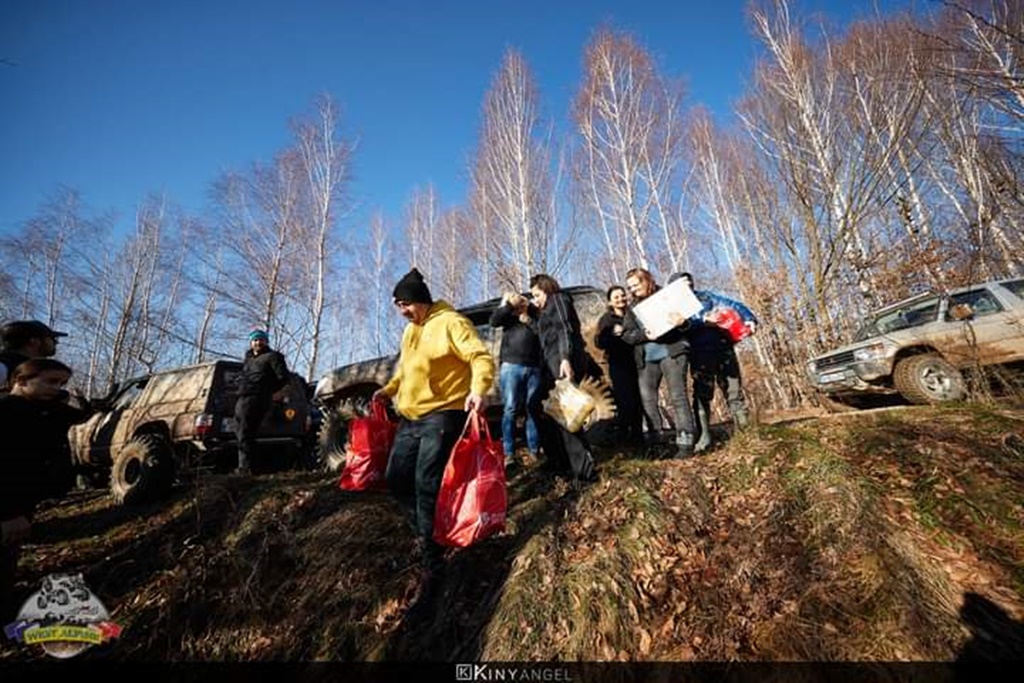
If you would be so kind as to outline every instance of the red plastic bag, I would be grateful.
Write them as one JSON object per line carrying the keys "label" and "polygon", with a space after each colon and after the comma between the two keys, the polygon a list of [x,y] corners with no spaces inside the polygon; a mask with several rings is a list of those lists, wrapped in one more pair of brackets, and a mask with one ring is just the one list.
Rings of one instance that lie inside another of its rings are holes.
{"label": "red plastic bag", "polygon": [[728,337],[734,344],[751,335],[750,329],[738,312],[733,307],[717,307],[709,314],[709,319],[717,326],[725,332]]}
{"label": "red plastic bag", "polygon": [[492,439],[485,419],[475,411],[470,413],[461,437],[455,445],[445,468],[436,506],[433,539],[445,546],[466,547],[503,530],[505,525],[507,501],[503,448],[501,442]]}
{"label": "red plastic bag", "polygon": [[339,488],[350,491],[383,490],[387,487],[385,474],[391,449],[394,442],[397,425],[388,419],[386,409],[382,401],[375,400],[370,403],[370,412],[369,416],[350,419],[346,462],[339,481]]}

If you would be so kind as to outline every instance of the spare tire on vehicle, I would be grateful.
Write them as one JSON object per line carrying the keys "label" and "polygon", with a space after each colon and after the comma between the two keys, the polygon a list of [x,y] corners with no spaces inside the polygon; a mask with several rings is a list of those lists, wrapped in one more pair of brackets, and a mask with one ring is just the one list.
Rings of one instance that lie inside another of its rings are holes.
{"label": "spare tire on vehicle", "polygon": [[348,423],[353,417],[364,417],[369,414],[372,395],[376,388],[375,386],[352,394],[323,407],[322,416],[316,447],[316,458],[323,469],[333,472],[342,470],[347,459]]}
{"label": "spare tire on vehicle", "polygon": [[346,449],[348,434],[347,424],[348,420],[334,409],[325,412],[320,428],[316,447],[318,463],[325,470],[333,472],[340,471],[344,466],[347,457]]}
{"label": "spare tire on vehicle", "polygon": [[113,463],[110,475],[111,491],[116,502],[123,505],[134,505],[157,500],[169,491],[174,481],[174,465],[173,456],[167,440],[159,435],[148,434],[136,436],[121,449]]}

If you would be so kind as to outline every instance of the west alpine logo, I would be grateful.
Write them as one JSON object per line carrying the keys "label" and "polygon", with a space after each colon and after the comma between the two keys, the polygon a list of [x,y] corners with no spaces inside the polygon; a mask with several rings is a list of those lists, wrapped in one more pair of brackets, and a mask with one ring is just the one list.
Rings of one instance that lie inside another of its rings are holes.
{"label": "west alpine logo", "polygon": [[109,613],[103,604],[87,587],[81,574],[51,574],[44,579],[40,590],[32,595],[22,606],[16,621],[4,627],[8,639],[27,644],[40,646],[46,654],[56,658],[65,659],[79,654],[90,647],[120,636],[120,627],[109,620]]}

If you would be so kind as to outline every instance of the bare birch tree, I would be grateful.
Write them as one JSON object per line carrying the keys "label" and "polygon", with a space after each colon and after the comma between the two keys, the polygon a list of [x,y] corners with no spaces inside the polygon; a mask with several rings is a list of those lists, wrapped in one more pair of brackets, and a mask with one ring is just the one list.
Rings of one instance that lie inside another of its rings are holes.
{"label": "bare birch tree", "polygon": [[95,236],[95,231],[86,217],[82,199],[76,190],[66,187],[58,187],[47,199],[35,214],[26,220],[18,234],[4,241],[4,247],[10,258],[18,254],[20,263],[10,262],[4,265],[12,273],[19,273],[23,288],[19,316],[39,318],[54,327],[61,317],[68,292],[68,283],[73,278],[77,267],[81,266],[85,253],[81,246]]}
{"label": "bare birch tree", "polygon": [[173,336],[176,342],[183,338],[169,328],[168,320],[178,301],[180,279],[179,260],[173,259],[169,268],[165,255],[174,252],[168,249],[169,244],[182,244],[169,222],[166,203],[162,198],[154,197],[141,202],[136,214],[134,231],[125,241],[104,277],[108,279],[99,288],[104,294],[101,309],[107,313],[99,325],[106,331],[98,343],[99,350],[97,354],[100,363],[105,361],[107,382],[112,384],[142,370],[151,372],[161,362],[166,363],[171,360],[160,347],[166,337]]}
{"label": "bare birch tree", "polygon": [[467,298],[466,285],[469,272],[472,266],[473,246],[465,237],[472,233],[468,228],[470,220],[464,210],[457,208],[445,210],[437,224],[438,257],[431,272],[433,276],[431,286],[436,298],[443,298],[455,306],[471,303]]}
{"label": "bare birch tree", "polygon": [[316,112],[313,119],[300,122],[295,127],[295,134],[310,194],[310,235],[306,247],[312,251],[312,258],[305,261],[312,264],[311,272],[313,295],[310,307],[311,327],[307,376],[311,378],[316,375],[322,340],[321,336],[324,312],[327,302],[327,277],[331,271],[332,257],[341,249],[341,242],[337,237],[336,219],[344,212],[345,191],[350,178],[350,165],[355,145],[339,135],[338,106],[331,98],[324,96],[316,103]]}
{"label": "bare birch tree", "polygon": [[978,1],[967,3],[945,3],[948,9],[930,29],[930,58],[919,73],[925,88],[926,104],[934,123],[931,129],[935,152],[925,157],[929,177],[939,189],[944,204],[953,210],[961,242],[971,245],[971,261],[964,266],[970,277],[986,277],[1019,270],[1024,264],[1018,245],[1024,237],[1024,203],[1017,180],[1024,168],[1019,150],[1024,112],[1024,92],[1020,62],[1024,48],[1024,13],[1016,3]]}
{"label": "bare birch tree", "polygon": [[429,282],[435,262],[436,256],[435,248],[436,244],[437,226],[440,216],[440,210],[433,185],[428,185],[425,190],[418,188],[414,189],[412,196],[406,207],[405,214],[405,230],[409,253],[410,265],[418,268]]}
{"label": "bare birch tree", "polygon": [[602,29],[588,44],[585,50],[584,80],[573,104],[573,118],[581,141],[576,161],[576,174],[588,216],[605,246],[615,280],[620,280],[629,265],[651,266],[652,254],[662,250],[669,254],[672,270],[680,263],[679,249],[671,238],[678,190],[676,186],[683,136],[681,109],[682,87],[662,77],[649,54],[629,35]]}
{"label": "bare birch tree", "polygon": [[227,173],[214,185],[214,196],[228,257],[224,262],[226,271],[218,294],[229,306],[226,314],[246,327],[261,326],[274,331],[277,347],[292,359],[306,357],[302,338],[309,321],[298,309],[309,310],[301,302],[306,301],[309,279],[303,276],[308,271],[302,257],[306,252],[303,238],[309,233],[303,220],[309,215],[305,205],[309,195],[304,192],[306,175],[299,154],[287,149],[269,165],[256,165],[249,174]]}
{"label": "bare birch tree", "polygon": [[551,160],[547,141],[542,136],[537,88],[529,68],[518,51],[508,49],[484,99],[483,118],[475,163],[471,170],[471,205],[475,207],[476,219],[486,230],[482,253],[494,263],[488,267],[487,280],[496,277],[502,287],[522,287],[532,273],[546,271],[554,216],[550,167]]}

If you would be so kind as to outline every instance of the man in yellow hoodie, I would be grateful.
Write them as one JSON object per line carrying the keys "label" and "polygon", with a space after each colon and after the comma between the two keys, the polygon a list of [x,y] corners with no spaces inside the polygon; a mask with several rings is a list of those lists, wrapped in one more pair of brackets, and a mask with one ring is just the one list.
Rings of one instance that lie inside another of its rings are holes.
{"label": "man in yellow hoodie", "polygon": [[485,396],[495,378],[493,358],[471,322],[444,301],[433,301],[422,275],[414,268],[396,284],[393,293],[394,303],[409,323],[404,330],[399,360],[393,378],[375,394],[375,398],[392,399],[401,418],[385,475],[389,490],[408,511],[423,546],[423,560],[428,582],[443,566],[444,548],[432,540],[435,507],[444,470],[449,456],[465,425],[468,411],[485,409]]}

